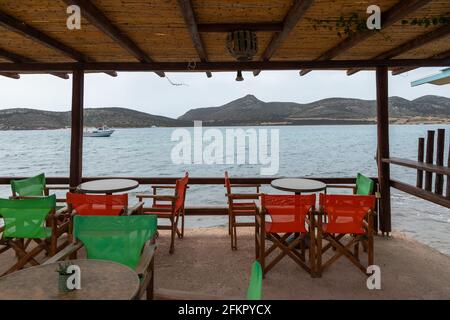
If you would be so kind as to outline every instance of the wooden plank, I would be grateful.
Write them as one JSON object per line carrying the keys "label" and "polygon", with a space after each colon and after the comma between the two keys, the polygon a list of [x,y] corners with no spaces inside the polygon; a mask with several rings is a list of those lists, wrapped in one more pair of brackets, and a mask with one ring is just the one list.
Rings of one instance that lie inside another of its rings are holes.
{"label": "wooden plank", "polygon": [[203,33],[225,33],[234,31],[239,30],[248,30],[256,32],[281,32],[283,29],[283,23],[209,23],[205,24],[197,24],[198,32]]}
{"label": "wooden plank", "polygon": [[388,88],[388,67],[377,67],[376,72],[377,105],[377,126],[378,174],[381,194],[379,218],[380,224],[380,229],[383,233],[387,233],[391,232],[391,211],[390,178],[390,164],[382,161],[385,158],[389,158],[389,112],[388,107],[389,103]]}
{"label": "wooden plank", "polygon": [[[430,32],[419,36],[396,47],[388,51],[378,55],[373,58],[377,60],[384,59],[390,59],[394,57],[398,56],[406,52],[417,48],[424,45],[448,36],[450,33],[450,25],[445,25]],[[363,69],[358,69],[354,68],[356,69],[351,69],[347,71],[347,75],[352,75],[362,70]]]}
{"label": "wooden plank", "polygon": [[20,79],[20,75],[16,73],[0,73],[0,77],[1,76],[13,79]]}
{"label": "wooden plank", "polygon": [[[5,58],[5,59],[14,63],[33,63],[37,62],[36,60],[29,58],[7,50],[0,48],[0,57]],[[65,73],[50,73],[53,75],[60,78],[65,79],[69,79],[69,75]]]}
{"label": "wooden plank", "polygon": [[444,166],[440,166],[432,164],[416,161],[405,159],[393,157],[392,157],[388,159],[383,159],[383,162],[402,166],[427,172],[441,174],[446,175],[450,175],[450,168]]}
{"label": "wooden plank", "polygon": [[84,74],[82,70],[75,70],[73,74],[72,97],[71,127],[70,171],[69,185],[72,187],[76,187],[82,182],[82,170],[83,136],[83,121],[84,87]]}
{"label": "wooden plank", "polygon": [[[69,5],[76,5],[80,7],[82,15],[86,19],[97,28],[107,35],[130,53],[140,61],[148,63],[153,61],[146,52],[145,52],[129,37],[106,17],[101,10],[90,1],[84,0],[64,0],[65,3]],[[164,72],[156,72],[160,77],[164,77]]]}
{"label": "wooden plank", "polygon": [[[450,198],[450,174],[447,175],[447,179],[446,196],[449,200]],[[447,164],[447,168],[449,168],[450,170],[450,144],[449,146],[448,153]]]}
{"label": "wooden plank", "polygon": [[426,190],[395,180],[391,180],[390,186],[404,192],[420,198],[445,207],[450,209],[450,199],[446,198],[442,196]]}
{"label": "wooden plank", "polygon": [[[417,67],[397,67],[392,70],[392,75],[398,75],[417,69]],[[431,59],[443,59],[450,58],[450,50],[428,57]]]}
{"label": "wooden plank", "polygon": [[[437,132],[436,158],[436,166],[438,166],[442,167],[444,163],[444,158],[445,136],[445,129],[438,129]],[[435,193],[441,195],[443,194],[443,188],[444,180],[443,175],[438,173],[437,175],[436,173],[435,184]]]}
{"label": "wooden plank", "polygon": [[159,71],[182,72],[204,72],[208,71],[225,72],[240,70],[244,71],[263,70],[296,70],[303,68],[322,70],[337,70],[348,69],[353,67],[368,68],[373,68],[381,66],[389,67],[404,66],[431,67],[444,67],[450,65],[450,57],[438,60],[420,59],[365,60],[337,60],[315,61],[257,61],[241,62],[237,61],[229,62],[198,62],[194,65],[187,62],[157,62],[149,63],[127,62],[102,62],[80,63],[0,63],[0,72],[23,72],[46,73],[58,71],[70,72],[76,69],[82,69],[86,71],[107,71],[114,70],[120,72],[148,72]]}
{"label": "wooden plank", "polygon": [[[90,58],[74,49],[55,39],[35,28],[22,21],[19,20],[9,15],[4,12],[0,11],[0,25],[1,25],[11,31],[18,33],[35,41],[41,44],[57,51],[75,60],[75,61],[84,62],[93,61]],[[114,73],[108,71],[107,73],[114,77]],[[32,61],[21,61],[24,62],[34,62]]]}
{"label": "wooden plank", "polygon": [[[430,129],[427,133],[426,154],[426,158],[425,160],[427,164],[433,164],[434,150],[434,141],[435,131],[431,130]],[[430,191],[432,190],[432,184],[433,172],[427,171],[426,170],[425,177],[425,187],[424,185],[425,190]]]}
{"label": "wooden plank", "polygon": [[[314,2],[314,0],[299,0],[295,1],[292,7],[289,11],[283,22],[283,28],[281,32],[275,33],[262,55],[262,60],[266,61],[270,60],[276,51],[278,49],[298,23],[302,17],[303,17]],[[253,75],[257,76],[261,70],[255,70]]]}
{"label": "wooden plank", "polygon": [[[418,141],[418,161],[421,165],[424,161],[424,149],[425,139],[423,138],[419,138]],[[423,188],[423,170],[419,170],[418,168],[417,172],[417,176],[416,185],[418,188]]]}
{"label": "wooden plank", "polygon": [[[208,60],[205,48],[204,47],[203,42],[200,35],[198,30],[197,23],[194,11],[193,12],[192,4],[190,0],[177,0],[182,15],[185,21],[188,31],[193,43],[199,57],[202,62],[207,62]],[[206,72],[208,78],[213,77],[210,71]]]}
{"label": "wooden plank", "polygon": [[[178,177],[120,177],[122,179],[129,179],[137,181],[142,185],[150,185],[173,184],[182,176]],[[274,180],[283,177],[268,177],[264,178],[258,177],[232,177],[230,179],[232,184],[254,184],[269,185]],[[224,177],[189,177],[189,185],[224,185]],[[353,178],[319,177],[307,177],[310,179],[317,180],[327,184],[353,184],[356,182],[356,178],[352,177]],[[46,177],[47,184],[61,185],[65,185],[69,184],[69,177]],[[0,177],[0,185],[9,185],[12,179],[19,179],[17,180],[29,178],[24,176],[18,176],[16,177]],[[102,179],[113,179],[118,177],[83,177],[82,182],[85,182]],[[377,181],[377,177],[372,177],[373,180]]]}
{"label": "wooden plank", "polygon": [[[398,21],[431,2],[431,0],[401,0],[388,10],[381,14],[381,25],[384,30]],[[336,57],[376,34],[373,30],[366,29],[368,30],[354,33],[341,42],[318,57],[317,60],[328,60]],[[303,76],[309,73],[312,69],[308,69],[300,71],[300,75]]]}

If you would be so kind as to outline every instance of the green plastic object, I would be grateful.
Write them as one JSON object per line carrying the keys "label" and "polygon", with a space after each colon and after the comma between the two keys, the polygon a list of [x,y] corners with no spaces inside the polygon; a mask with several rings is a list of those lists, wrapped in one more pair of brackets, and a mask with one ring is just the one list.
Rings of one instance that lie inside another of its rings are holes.
{"label": "green plastic object", "polygon": [[359,195],[372,195],[374,191],[375,184],[373,180],[359,173],[357,174],[356,187],[357,189],[356,194]]}
{"label": "green plastic object", "polygon": [[46,183],[44,174],[41,174],[34,177],[26,179],[20,180],[11,180],[11,188],[14,193],[18,196],[22,197],[39,196],[43,196]]}
{"label": "green plastic object", "polygon": [[51,237],[51,229],[45,226],[45,221],[47,217],[56,208],[56,195],[34,199],[0,199],[0,215],[3,219],[5,228],[3,234],[4,239],[5,238],[45,239]]}
{"label": "green plastic object", "polygon": [[262,298],[262,268],[259,262],[255,261],[252,266],[250,281],[249,286],[247,292],[247,300],[261,300]]}
{"label": "green plastic object", "polygon": [[145,243],[155,235],[157,230],[157,217],[153,215],[115,216],[82,216],[76,215],[74,218],[74,236],[84,244],[89,259],[107,260],[123,264],[133,269],[139,264],[141,253]]}

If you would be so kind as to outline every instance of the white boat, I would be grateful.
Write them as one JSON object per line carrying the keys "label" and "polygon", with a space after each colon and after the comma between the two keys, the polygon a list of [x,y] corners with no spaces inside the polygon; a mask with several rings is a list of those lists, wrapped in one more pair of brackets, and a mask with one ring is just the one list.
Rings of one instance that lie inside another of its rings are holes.
{"label": "white boat", "polygon": [[111,129],[106,126],[102,126],[104,127],[99,127],[93,130],[89,130],[84,132],[84,137],[109,137],[113,134],[115,130]]}

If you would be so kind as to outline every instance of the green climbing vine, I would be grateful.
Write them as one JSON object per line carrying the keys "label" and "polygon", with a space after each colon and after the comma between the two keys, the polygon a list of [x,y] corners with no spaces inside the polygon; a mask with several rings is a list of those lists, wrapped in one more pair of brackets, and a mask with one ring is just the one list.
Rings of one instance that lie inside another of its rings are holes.
{"label": "green climbing vine", "polygon": [[[355,33],[367,31],[367,16],[362,17],[356,13],[351,13],[348,17],[340,16],[337,20],[315,19],[307,19],[312,22],[313,30],[324,29],[332,31],[334,30],[339,37],[348,36]],[[401,20],[401,25],[421,26],[425,27],[443,25],[450,25],[450,12],[445,15],[434,17],[430,17],[406,19]],[[375,29],[374,32],[380,32],[388,41],[390,37],[384,34],[382,29],[380,30]]]}

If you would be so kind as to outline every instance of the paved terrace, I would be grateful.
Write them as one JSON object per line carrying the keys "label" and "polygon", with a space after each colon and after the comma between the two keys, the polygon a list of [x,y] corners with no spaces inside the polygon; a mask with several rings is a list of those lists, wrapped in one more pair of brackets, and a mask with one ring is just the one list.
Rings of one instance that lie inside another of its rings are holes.
{"label": "paved terrace", "polygon": [[[323,274],[322,278],[313,279],[286,256],[267,276],[263,283],[263,295],[265,299],[450,299],[450,258],[424,245],[395,233],[391,238],[377,237],[375,243],[375,261],[382,269],[382,289],[371,291],[366,289],[366,277],[346,259],[342,258]],[[160,245],[156,256],[155,283],[156,294],[162,297],[170,296],[199,298],[213,296],[220,298],[244,298],[252,261],[254,257],[254,242],[251,228],[238,230],[238,251],[231,251],[227,228],[201,228],[197,229],[187,229],[184,239],[176,241],[176,250],[174,255],[168,254],[168,234],[162,230],[159,241]],[[0,255],[0,272],[12,263],[13,255],[11,251]],[[83,251],[80,258],[84,255]]]}

